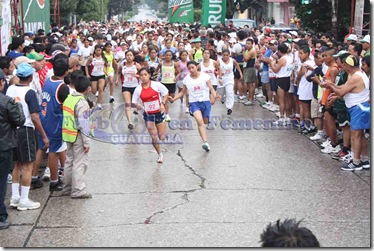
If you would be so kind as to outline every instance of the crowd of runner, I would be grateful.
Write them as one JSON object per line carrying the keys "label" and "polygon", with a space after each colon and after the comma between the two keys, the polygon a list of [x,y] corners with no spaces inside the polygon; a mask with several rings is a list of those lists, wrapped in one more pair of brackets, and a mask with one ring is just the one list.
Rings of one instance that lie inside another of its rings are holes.
{"label": "crowd of runner", "polygon": [[[43,187],[43,181],[50,181],[50,191],[62,191],[73,198],[88,198],[92,196],[85,191],[84,174],[87,167],[89,146],[88,135],[90,131],[89,114],[107,103],[125,103],[124,111],[130,131],[134,129],[133,117],[141,111],[158,157],[157,162],[162,164],[163,158],[159,143],[165,139],[167,123],[171,121],[169,104],[179,99],[186,112],[195,118],[205,151],[210,150],[206,132],[212,106],[217,101],[225,105],[227,114],[240,113],[234,109],[239,105],[261,107],[275,113],[278,118],[275,125],[297,127],[298,132],[321,144],[321,153],[342,161],[342,170],[355,171],[370,168],[368,149],[368,134],[370,127],[370,34],[360,39],[354,34],[348,34],[343,41],[337,41],[331,32],[314,34],[301,31],[274,31],[269,28],[262,29],[221,25],[213,28],[196,25],[153,22],[113,22],[101,23],[92,21],[75,26],[59,28],[53,23],[51,33],[40,30],[13,37],[6,56],[0,58],[0,80],[4,80],[2,93],[17,100],[22,104],[25,121],[17,130],[17,146],[13,156],[17,164],[7,178],[12,185],[11,207],[23,210],[40,208],[40,204],[28,198],[29,190]],[[46,152],[48,156],[47,166],[42,177],[38,176],[40,166]],[[115,86],[122,86],[123,100],[114,100]],[[82,98],[92,91],[95,100]],[[109,88],[109,100],[104,99],[105,88]]]}

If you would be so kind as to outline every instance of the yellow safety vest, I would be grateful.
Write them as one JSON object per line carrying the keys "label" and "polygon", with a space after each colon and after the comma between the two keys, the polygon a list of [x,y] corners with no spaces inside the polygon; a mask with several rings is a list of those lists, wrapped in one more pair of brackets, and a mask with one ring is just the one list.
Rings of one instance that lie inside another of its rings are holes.
{"label": "yellow safety vest", "polygon": [[74,143],[76,141],[78,133],[78,129],[76,128],[75,109],[76,104],[82,99],[85,97],[81,96],[74,96],[69,94],[63,104],[63,118],[62,133],[62,137],[63,141],[70,143]]}

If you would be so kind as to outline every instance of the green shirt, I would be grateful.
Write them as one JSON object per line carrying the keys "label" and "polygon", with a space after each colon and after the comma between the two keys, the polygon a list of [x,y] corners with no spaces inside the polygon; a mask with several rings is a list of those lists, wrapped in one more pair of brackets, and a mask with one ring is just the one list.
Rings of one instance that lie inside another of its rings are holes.
{"label": "green shirt", "polygon": [[[347,108],[345,104],[345,100],[343,98],[339,98],[335,101],[333,109],[334,112],[342,112],[347,110]],[[339,71],[338,75],[336,78],[336,85],[339,86],[340,86],[346,83],[348,78],[348,74],[344,71],[340,70],[342,71]]]}

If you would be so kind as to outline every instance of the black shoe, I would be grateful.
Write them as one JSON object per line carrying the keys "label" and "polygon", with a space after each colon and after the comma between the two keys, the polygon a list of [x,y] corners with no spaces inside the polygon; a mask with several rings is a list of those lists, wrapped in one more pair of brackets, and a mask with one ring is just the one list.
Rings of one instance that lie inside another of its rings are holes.
{"label": "black shoe", "polygon": [[228,109],[227,111],[227,115],[231,115],[232,113],[232,109]]}
{"label": "black shoe", "polygon": [[138,115],[138,112],[134,110],[133,113],[134,115]]}
{"label": "black shoe", "polygon": [[2,230],[7,229],[10,225],[9,221],[5,220],[1,220],[0,223],[0,230]]}
{"label": "black shoe", "polygon": [[49,191],[62,191],[63,189],[63,185],[61,181],[57,181],[59,182],[52,182],[50,183],[50,187]]}
{"label": "black shoe", "polygon": [[44,184],[42,182],[40,179],[41,178],[36,178],[38,179],[32,179],[30,188],[33,189],[35,189],[42,188]]}
{"label": "black shoe", "polygon": [[129,124],[128,127],[129,130],[133,130],[134,128],[135,127],[131,124]]}
{"label": "black shoe", "polygon": [[111,97],[109,101],[109,103],[114,103],[114,101],[115,101],[113,97]]}

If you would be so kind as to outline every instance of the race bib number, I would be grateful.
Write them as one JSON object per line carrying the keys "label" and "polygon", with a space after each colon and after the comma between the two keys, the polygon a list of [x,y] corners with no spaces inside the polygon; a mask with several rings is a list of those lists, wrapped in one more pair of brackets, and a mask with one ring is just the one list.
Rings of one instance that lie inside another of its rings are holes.
{"label": "race bib number", "polygon": [[132,82],[134,79],[134,77],[130,75],[127,75],[125,78],[125,82]]}
{"label": "race bib number", "polygon": [[160,104],[159,100],[154,100],[156,101],[144,102],[144,107],[146,112],[155,112],[160,110]]}
{"label": "race bib number", "polygon": [[164,74],[164,78],[170,78],[171,77],[171,73],[170,72],[167,72]]}
{"label": "race bib number", "polygon": [[204,59],[201,58],[197,59],[197,63],[201,63],[203,60]]}

